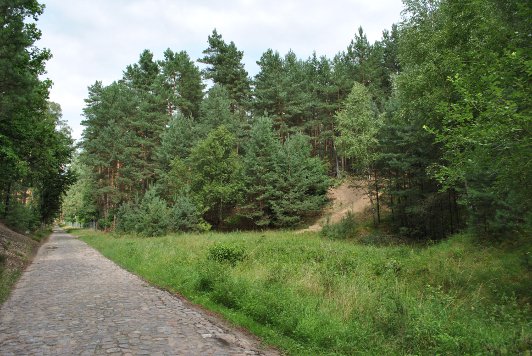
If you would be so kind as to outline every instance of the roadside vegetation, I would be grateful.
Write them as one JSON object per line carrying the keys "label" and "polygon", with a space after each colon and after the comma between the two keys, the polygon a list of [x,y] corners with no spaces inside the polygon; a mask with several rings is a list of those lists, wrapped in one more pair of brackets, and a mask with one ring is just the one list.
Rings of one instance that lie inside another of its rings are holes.
{"label": "roadside vegetation", "polygon": [[51,233],[51,229],[47,228],[37,230],[30,236],[20,234],[8,228],[4,224],[0,223],[0,304],[4,302],[24,269],[31,261],[38,248],[39,244]]}
{"label": "roadside vegetation", "polygon": [[377,246],[370,241],[354,243],[352,239],[334,240],[312,233],[299,234],[287,231],[216,233],[171,235],[149,239],[128,235],[108,234],[80,229],[74,233],[115,262],[152,283],[220,313],[229,320],[259,335],[266,343],[275,345],[290,354],[301,355],[315,354],[346,355],[363,353],[372,354],[517,354],[532,349],[530,299],[531,271],[530,240],[517,238],[487,243],[467,234],[459,234],[439,243],[424,245],[389,244]]}
{"label": "roadside vegetation", "polygon": [[[204,305],[292,354],[529,354],[532,347],[530,229],[532,225],[531,113],[530,4],[519,0],[496,1],[405,0],[402,21],[383,31],[381,40],[370,42],[361,26],[346,47],[331,58],[314,54],[308,58],[267,48],[257,62],[259,71],[251,77],[244,67],[244,53],[214,29],[201,58],[193,60],[184,49],[167,49],[158,60],[148,48],[110,85],[97,81],[89,87],[83,114],[84,131],[75,156],[71,133],[62,120],[60,106],[48,100],[51,81],[43,78],[50,51],[34,47],[41,35],[35,23],[45,7],[36,0],[7,0],[0,10],[0,220],[26,235],[58,218],[110,232],[77,231],[85,241],[122,266],[157,285]],[[372,208],[371,223],[362,226],[349,214],[336,225],[326,225],[321,234],[258,230],[298,228],[322,213],[333,178],[349,177],[361,182]],[[0,300],[6,296],[37,243],[24,236],[7,233],[0,246]],[[256,230],[252,232],[219,232],[232,230]]]}

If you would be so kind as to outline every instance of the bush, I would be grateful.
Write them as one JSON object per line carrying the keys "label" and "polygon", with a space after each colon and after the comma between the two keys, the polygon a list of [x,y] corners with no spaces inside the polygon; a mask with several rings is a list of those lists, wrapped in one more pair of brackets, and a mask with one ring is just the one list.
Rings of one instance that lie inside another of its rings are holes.
{"label": "bush", "polygon": [[208,259],[222,263],[228,263],[233,267],[239,262],[245,259],[245,251],[240,247],[221,244],[217,244],[209,248]]}
{"label": "bush", "polygon": [[176,197],[174,205],[170,209],[169,216],[170,222],[170,226],[173,231],[206,231],[210,229],[210,225],[203,220],[201,210],[194,202],[186,191],[185,191]]}
{"label": "bush", "polygon": [[144,236],[160,236],[166,234],[170,228],[170,210],[167,206],[166,202],[157,196],[156,190],[152,187],[146,192],[144,196],[138,204],[125,204],[120,207],[118,214],[118,220],[117,229],[126,232],[134,232]]}
{"label": "bush", "polygon": [[[40,223],[39,215],[37,211],[33,206],[29,205],[25,205],[13,202],[6,216],[5,220],[6,224],[15,230],[24,233],[35,231],[39,227]],[[4,209],[3,205],[1,208]]]}
{"label": "bush", "polygon": [[106,217],[108,218],[102,218],[98,219],[98,227],[101,229],[106,230],[112,227],[113,223],[110,217]]}
{"label": "bush", "polygon": [[196,283],[195,290],[202,292],[212,292],[216,287],[220,283],[224,280],[228,278],[228,274],[226,270],[217,262],[208,260],[198,265],[198,277]]}
{"label": "bush", "polygon": [[354,216],[353,212],[348,212],[348,214],[341,219],[341,221],[336,224],[326,224],[323,228],[321,232],[321,236],[332,239],[345,239],[349,238],[354,237],[356,231],[357,225]]}
{"label": "bush", "polygon": [[125,203],[120,206],[118,210],[117,217],[117,224],[116,228],[118,231],[129,232],[134,232],[135,230],[137,218],[138,213],[136,204],[130,203]]}

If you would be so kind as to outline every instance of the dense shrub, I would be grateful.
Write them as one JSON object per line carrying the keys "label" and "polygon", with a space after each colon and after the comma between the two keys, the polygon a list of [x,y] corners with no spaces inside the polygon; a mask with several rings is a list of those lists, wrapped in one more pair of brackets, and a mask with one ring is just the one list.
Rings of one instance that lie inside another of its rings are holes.
{"label": "dense shrub", "polygon": [[144,236],[161,236],[168,232],[170,225],[170,210],[167,206],[166,202],[158,197],[154,188],[150,188],[145,194],[143,198],[137,203],[133,203],[125,204],[120,207],[118,215],[119,217],[117,227],[118,230],[129,232],[134,232]]}
{"label": "dense shrub", "polygon": [[210,259],[222,263],[228,263],[233,266],[234,266],[245,258],[245,251],[241,247],[233,246],[222,244],[216,244],[209,248],[208,257]]}
{"label": "dense shrub", "polygon": [[[39,214],[36,208],[31,205],[27,205],[21,204],[15,202],[11,204],[9,209],[5,217],[5,223],[12,228],[20,232],[33,232],[39,227],[40,223]],[[3,212],[4,207],[0,206]]]}
{"label": "dense shrub", "polygon": [[327,223],[322,229],[321,234],[324,237],[332,239],[344,239],[354,237],[356,231],[357,225],[353,213],[350,212],[342,218],[341,221],[335,224],[331,224]]}
{"label": "dense shrub", "polygon": [[170,209],[169,215],[170,223],[170,228],[174,231],[205,231],[210,229],[210,225],[203,220],[201,210],[187,192],[181,192],[176,198],[174,204]]}

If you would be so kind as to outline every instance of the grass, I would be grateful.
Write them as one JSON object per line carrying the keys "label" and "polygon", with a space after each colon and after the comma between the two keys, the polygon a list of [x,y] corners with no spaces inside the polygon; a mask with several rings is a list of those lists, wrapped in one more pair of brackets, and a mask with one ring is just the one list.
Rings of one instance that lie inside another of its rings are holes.
{"label": "grass", "polygon": [[46,226],[46,227],[38,229],[30,235],[31,238],[38,242],[41,242],[47,238],[52,232],[52,228],[48,226]]}
{"label": "grass", "polygon": [[107,234],[86,230],[74,232],[107,257],[152,283],[173,292],[178,292],[194,302],[220,313],[227,319],[256,333],[266,342],[294,355],[409,354],[506,354],[529,353],[532,347],[530,300],[531,275],[530,240],[523,240],[492,244],[482,243],[465,234],[455,236],[443,242],[429,246],[375,246],[325,239],[314,233],[298,234],[291,232],[256,232],[173,235],[157,238],[144,238]]}
{"label": "grass", "polygon": [[8,269],[4,269],[0,266],[0,305],[8,298],[13,287],[20,276],[22,271],[18,269],[14,270]]}

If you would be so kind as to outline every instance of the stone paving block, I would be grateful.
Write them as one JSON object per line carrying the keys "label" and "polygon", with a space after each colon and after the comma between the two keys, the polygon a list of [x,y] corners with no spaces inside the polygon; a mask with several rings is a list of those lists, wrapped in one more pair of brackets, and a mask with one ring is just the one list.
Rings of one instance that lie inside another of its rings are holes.
{"label": "stone paving block", "polygon": [[83,242],[59,230],[53,233],[48,242],[41,247],[34,261],[24,272],[8,300],[0,307],[0,355],[220,355],[279,355],[275,350],[263,348],[256,339],[235,329],[168,293],[148,285],[139,278],[119,267]]}

